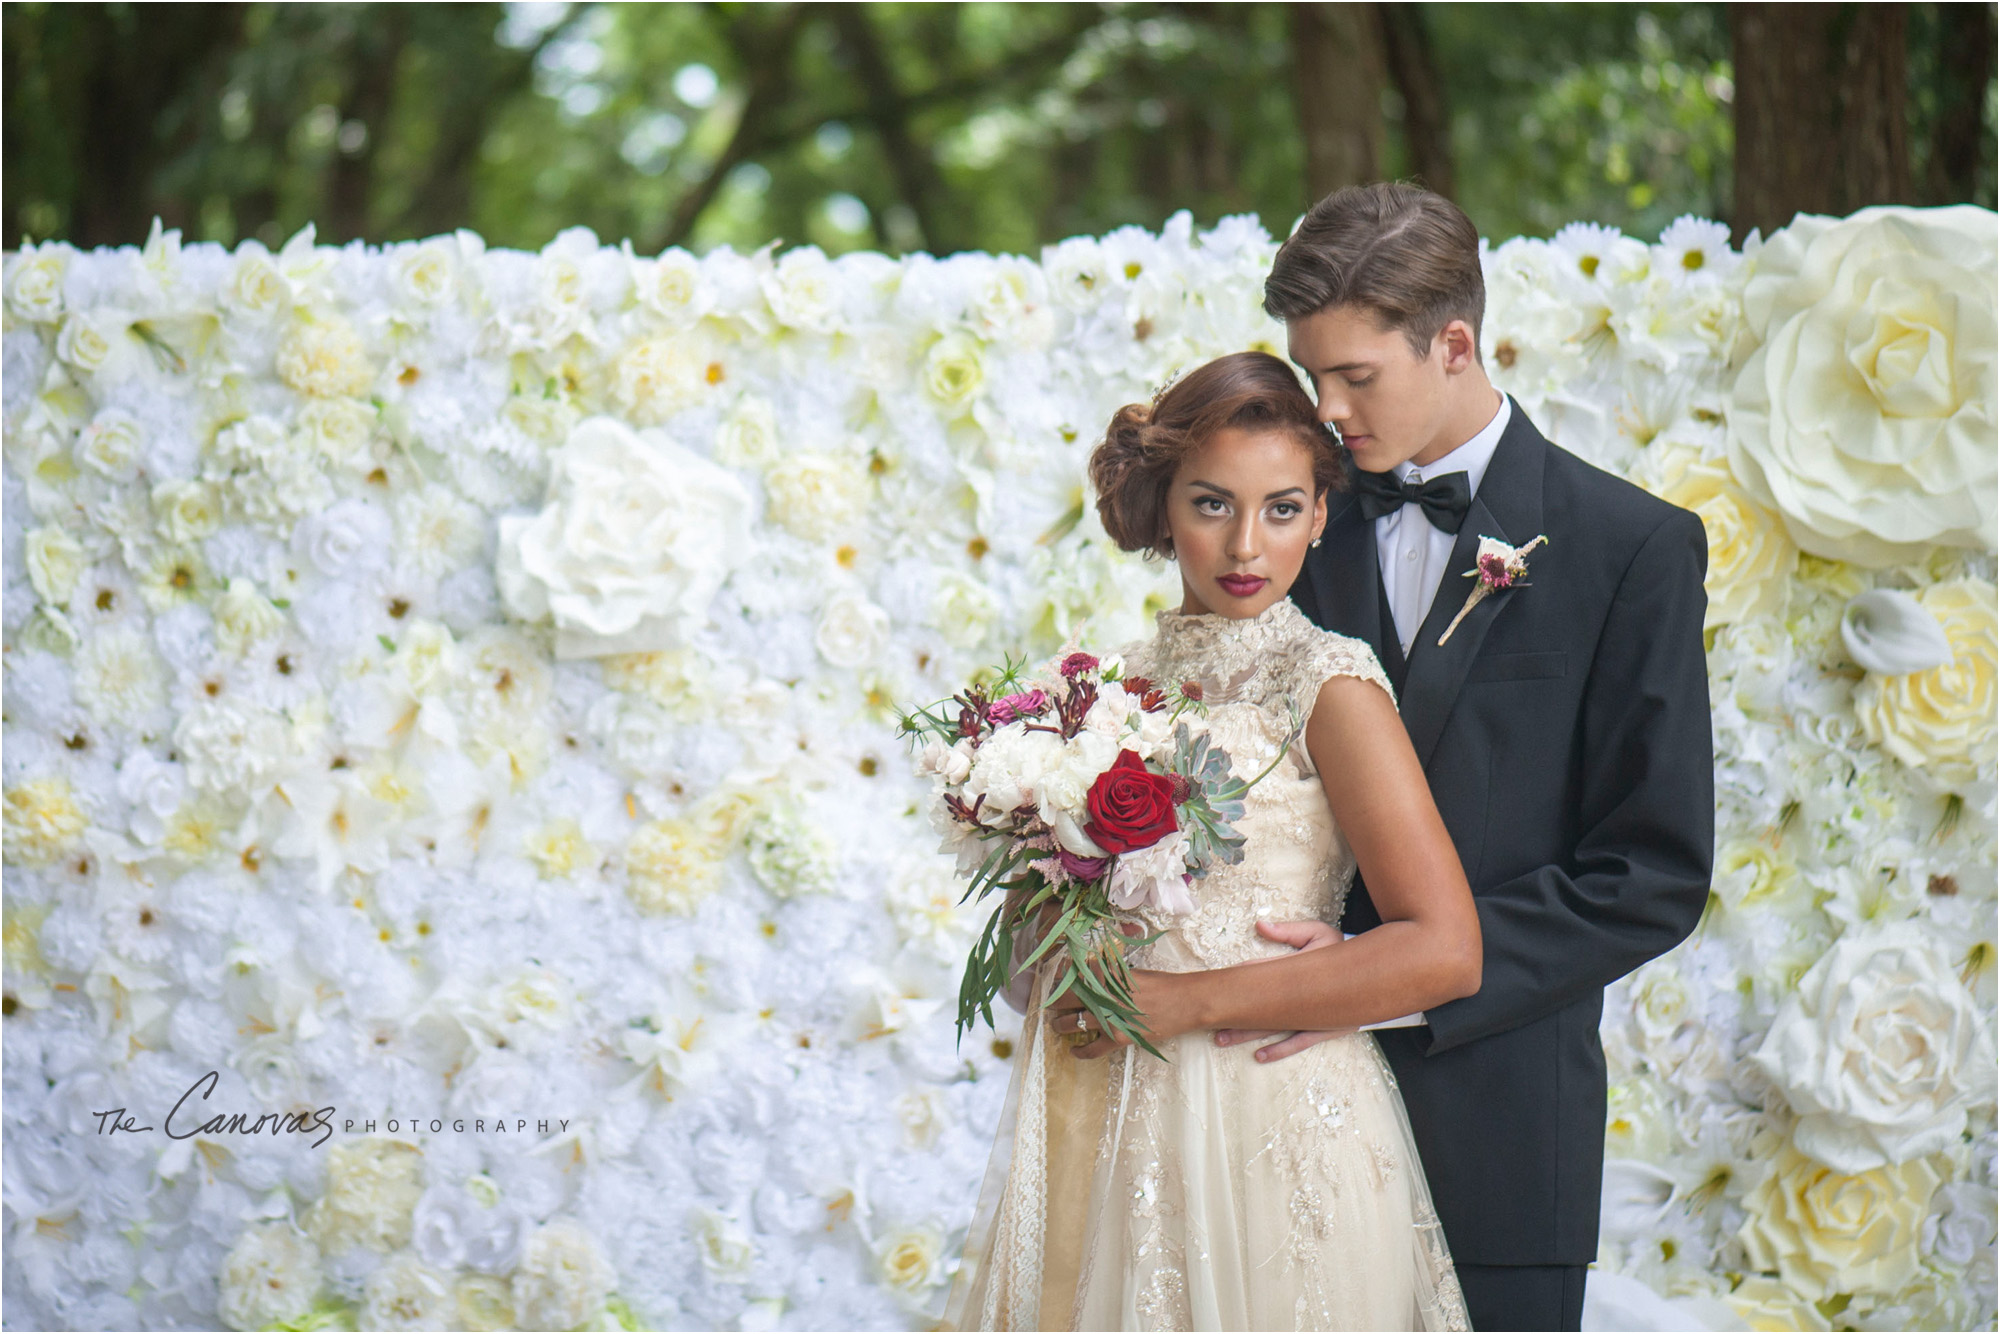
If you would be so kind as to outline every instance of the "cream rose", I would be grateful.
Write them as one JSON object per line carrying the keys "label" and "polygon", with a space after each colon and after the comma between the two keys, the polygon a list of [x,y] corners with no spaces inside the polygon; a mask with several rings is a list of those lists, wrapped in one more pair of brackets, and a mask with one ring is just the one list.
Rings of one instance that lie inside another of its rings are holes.
{"label": "cream rose", "polygon": [[685,250],[675,247],[664,252],[654,261],[636,261],[631,274],[642,305],[675,328],[690,327],[708,314],[714,303],[714,292],[703,280],[700,260]]}
{"label": "cream rose", "polygon": [[269,314],[291,299],[291,286],[266,249],[259,243],[249,242],[240,251],[222,293],[224,303],[237,310],[256,315]]}
{"label": "cream rose", "polygon": [[657,425],[696,403],[706,386],[706,359],[686,338],[660,337],[637,341],[619,359],[613,374],[612,397],[626,417],[640,425]]}
{"label": "cream rose", "polygon": [[964,409],[979,392],[985,383],[985,370],[982,349],[978,340],[961,333],[948,333],[933,344],[925,357],[924,382],[931,395],[945,408],[955,411]]}
{"label": "cream rose", "polygon": [[192,544],[212,535],[220,529],[223,517],[222,499],[214,487],[204,482],[191,480],[161,482],[154,486],[151,496],[161,534],[174,543]]}
{"label": "cream rose", "polygon": [[512,1277],[512,1299],[519,1328],[571,1331],[601,1312],[616,1280],[616,1273],[590,1233],[572,1220],[560,1219],[537,1229],[528,1240],[521,1260]]}
{"label": "cream rose", "polygon": [[1754,1059],[1802,1117],[1793,1137],[1800,1149],[1842,1172],[1856,1173],[1942,1151],[1958,1141],[1971,1106],[1992,1094],[1994,1071],[1990,1039],[1984,1031],[1978,1004],[1917,925],[1898,921],[1860,934],[1849,931],[1806,973],[1795,994],[1786,999]]}
{"label": "cream rose", "polygon": [[6,789],[0,811],[4,816],[5,860],[11,864],[32,867],[45,866],[78,845],[90,821],[74,798],[68,779],[61,775],[27,780]]}
{"label": "cream rose", "polygon": [[1747,334],[1754,348],[1736,380],[1728,413],[1730,466],[1749,492],[1781,511],[1798,545],[1815,554],[1878,567],[1918,559],[1931,543],[1991,550],[1996,546],[1996,414],[1995,221],[1993,212],[1968,205],[1938,209],[1869,207],[1843,220],[1806,214],[1772,236],[1759,252],[1743,295]]}
{"label": "cream rose", "polygon": [[335,398],[310,402],[298,415],[295,425],[295,438],[307,444],[315,453],[338,466],[365,471],[375,463],[371,450],[377,414],[371,404],[355,399]]}
{"label": "cream rose", "polygon": [[451,296],[456,286],[458,274],[456,247],[452,241],[440,238],[399,249],[394,259],[392,271],[397,292],[405,300],[424,306],[439,306]]}
{"label": "cream rose", "polygon": [[358,1244],[385,1253],[396,1250],[410,1240],[412,1212],[423,1191],[423,1153],[414,1143],[379,1137],[370,1137],[334,1145],[329,1151],[325,1192],[306,1214],[306,1227],[325,1252],[336,1253]]}
{"label": "cream rose", "polygon": [[64,318],[59,331],[55,350],[58,358],[80,371],[93,372],[102,369],[111,358],[114,350],[115,326],[105,317],[72,312]]}
{"label": "cream rose", "polygon": [[53,322],[61,316],[64,305],[64,277],[71,250],[65,243],[46,243],[41,246],[29,246],[8,258],[5,277],[5,300],[8,307],[21,318],[34,322]]}
{"label": "cream rose", "polygon": [[511,611],[527,620],[552,615],[558,631],[557,657],[568,658],[668,648],[691,626],[705,622],[710,602],[731,570],[749,556],[754,541],[748,521],[749,495],[733,475],[661,435],[638,433],[612,418],[596,417],[579,424],[554,458],[546,505],[538,516],[500,519],[497,583]]}
{"label": "cream rose", "polygon": [[771,518],[790,532],[812,541],[830,538],[861,517],[869,500],[870,484],[866,471],[857,459],[816,451],[802,451],[786,457],[772,468],[765,478]]}
{"label": "cream rose", "polygon": [[1986,762],[1995,755],[1996,663],[1995,586],[1981,579],[1965,579],[1929,586],[1915,600],[1938,619],[1951,646],[1952,661],[1928,670],[1894,676],[1868,675],[1854,693],[1854,707],[1867,739],[1912,767],[1935,765],[1950,767]]}
{"label": "cream rose", "polygon": [[1843,1175],[1787,1146],[1769,1173],[1743,1200],[1748,1216],[1738,1234],[1752,1264],[1759,1270],[1777,1272],[1790,1287],[1816,1301],[1844,1293],[1894,1293],[1916,1273],[1921,1226],[1941,1177],[1927,1159],[1916,1159],[1899,1167],[1879,1168],[1857,1175]]}
{"label": "cream rose", "polygon": [[279,347],[275,366],[280,379],[293,389],[316,398],[357,397],[368,393],[375,375],[361,337],[346,320],[332,316],[296,322]]}
{"label": "cream rose", "polygon": [[859,667],[873,660],[882,650],[888,639],[890,625],[887,613],[863,597],[853,594],[842,594],[829,601],[819,620],[815,636],[815,644],[823,658],[835,667],[850,669]]}
{"label": "cream rose", "polygon": [[732,409],[717,431],[714,447],[715,460],[726,467],[762,469],[776,461],[780,453],[777,422],[773,408],[765,399],[746,395]]}
{"label": "cream rose", "polygon": [[1715,463],[1692,461],[1660,493],[1663,499],[1696,513],[1703,522],[1710,554],[1704,585],[1708,596],[1703,629],[1781,611],[1798,554],[1778,515],[1758,503],[1739,486],[1726,468]]}
{"label": "cream rose", "polygon": [[118,481],[131,481],[137,475],[140,451],[144,442],[143,430],[137,418],[122,409],[108,407],[100,412],[81,431],[75,447],[75,455],[79,463],[108,478]]}
{"label": "cream rose", "polygon": [[46,602],[60,605],[67,602],[76,583],[89,564],[85,551],[76,539],[59,527],[48,525],[29,530],[24,542],[29,578],[36,593]]}
{"label": "cream rose", "polygon": [[312,1242],[286,1221],[255,1223],[241,1234],[224,1261],[219,1286],[217,1314],[228,1328],[239,1330],[258,1330],[298,1321],[310,1311],[323,1280],[319,1254]]}
{"label": "cream rose", "polygon": [[218,645],[240,656],[252,645],[275,636],[286,624],[285,615],[267,599],[250,580],[237,576],[230,578],[227,590],[217,600],[213,609],[215,634]]}
{"label": "cream rose", "polygon": [[943,1280],[944,1238],[934,1227],[921,1226],[896,1230],[883,1237],[877,1248],[878,1273],[883,1283],[905,1297],[916,1299]]}
{"label": "cream rose", "polygon": [[628,894],[641,912],[692,914],[703,899],[720,887],[720,850],[687,820],[655,820],[640,827],[629,840],[625,854]]}

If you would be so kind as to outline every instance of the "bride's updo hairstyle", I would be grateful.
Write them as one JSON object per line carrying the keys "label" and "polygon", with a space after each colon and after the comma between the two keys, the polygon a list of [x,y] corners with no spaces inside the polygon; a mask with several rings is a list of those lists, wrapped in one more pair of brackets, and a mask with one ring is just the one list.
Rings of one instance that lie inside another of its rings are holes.
{"label": "bride's updo hairstyle", "polygon": [[1274,430],[1292,435],[1311,457],[1315,497],[1346,484],[1332,437],[1317,419],[1315,404],[1288,365],[1268,352],[1233,353],[1208,362],[1163,388],[1150,405],[1128,404],[1117,412],[1089,461],[1089,475],[1097,494],[1096,506],[1107,534],[1124,550],[1172,557],[1166,522],[1168,494],[1180,462],[1218,431],[1227,428]]}

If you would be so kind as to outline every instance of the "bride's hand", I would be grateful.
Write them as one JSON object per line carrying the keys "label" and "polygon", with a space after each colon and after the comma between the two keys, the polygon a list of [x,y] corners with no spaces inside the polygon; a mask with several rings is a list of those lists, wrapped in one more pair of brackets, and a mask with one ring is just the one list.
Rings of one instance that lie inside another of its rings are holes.
{"label": "bride's hand", "polygon": [[[1154,1045],[1198,1027],[1185,985],[1186,975],[1154,970],[1132,969],[1130,975],[1134,1007],[1143,1017],[1143,1029]],[[1130,1039],[1104,1031],[1096,1017],[1084,1008],[1081,998],[1072,989],[1045,1010],[1044,1019],[1053,1034],[1094,1033],[1093,1040],[1071,1048],[1072,1055],[1082,1059],[1095,1059],[1107,1055],[1121,1045],[1130,1045]],[[1137,923],[1120,923],[1120,928],[1128,937],[1142,934],[1143,929]],[[1059,970],[1069,966],[1066,960],[1059,965]]]}
{"label": "bride's hand", "polygon": [[[1215,1031],[1214,1040],[1220,1047],[1277,1038],[1281,1040],[1259,1048],[1255,1055],[1259,1061],[1267,1062],[1289,1056],[1336,1035],[1340,1030],[1311,1030],[1305,1031],[1223,1029]],[[1279,923],[1258,922],[1255,927],[1264,938],[1295,947],[1297,953],[1339,944],[1343,937],[1337,928],[1319,919]],[[1259,957],[1249,962],[1266,962],[1271,959],[1290,957],[1285,954]]]}

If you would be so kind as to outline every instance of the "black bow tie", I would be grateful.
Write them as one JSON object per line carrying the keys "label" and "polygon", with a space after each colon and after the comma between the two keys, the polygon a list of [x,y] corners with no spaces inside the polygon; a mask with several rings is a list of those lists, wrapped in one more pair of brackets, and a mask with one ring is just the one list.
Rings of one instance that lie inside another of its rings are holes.
{"label": "black bow tie", "polygon": [[1472,499],[1468,474],[1462,470],[1431,478],[1420,484],[1414,481],[1399,482],[1392,472],[1369,472],[1355,469],[1352,473],[1363,517],[1370,521],[1400,510],[1405,504],[1417,504],[1433,526],[1447,533],[1458,533]]}

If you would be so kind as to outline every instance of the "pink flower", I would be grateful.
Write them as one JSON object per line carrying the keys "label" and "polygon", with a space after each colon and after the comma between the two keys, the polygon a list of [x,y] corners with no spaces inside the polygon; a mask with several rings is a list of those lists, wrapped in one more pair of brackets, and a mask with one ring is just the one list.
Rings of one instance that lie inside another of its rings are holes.
{"label": "pink flower", "polygon": [[989,706],[988,716],[995,726],[1003,726],[1020,718],[1038,716],[1049,708],[1049,700],[1045,692],[1038,688],[1004,697]]}
{"label": "pink flower", "polygon": [[1063,659],[1059,669],[1061,675],[1067,680],[1073,680],[1082,673],[1095,670],[1099,665],[1099,660],[1090,654],[1082,652],[1073,652]]}
{"label": "pink flower", "polygon": [[1482,582],[1493,588],[1503,588],[1511,586],[1513,579],[1513,573],[1505,556],[1496,552],[1480,555],[1478,559],[1479,576]]}

